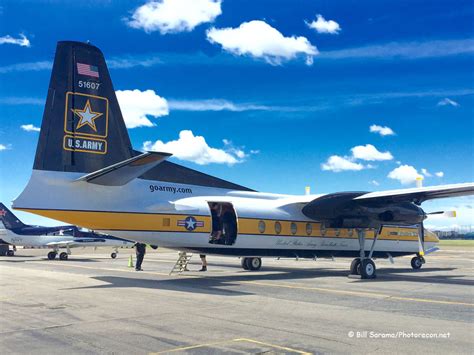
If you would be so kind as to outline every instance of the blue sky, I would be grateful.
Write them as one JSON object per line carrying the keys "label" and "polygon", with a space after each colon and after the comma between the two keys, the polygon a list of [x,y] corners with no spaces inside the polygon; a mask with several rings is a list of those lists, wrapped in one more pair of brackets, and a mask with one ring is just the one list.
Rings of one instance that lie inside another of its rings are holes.
{"label": "blue sky", "polygon": [[[180,11],[164,11],[177,5],[170,3],[91,1],[7,1],[0,4],[0,157],[1,183],[0,200],[8,204],[19,194],[29,178],[38,136],[34,128],[40,125],[57,40],[89,40],[104,52],[129,128],[134,148],[167,148],[174,151],[176,162],[261,191],[302,194],[305,186],[311,186],[312,194],[348,190],[383,190],[414,186],[414,175],[424,175],[424,186],[474,181],[474,32],[474,7],[471,1],[313,1],[222,1],[200,0]],[[432,202],[424,209],[455,208],[461,216],[456,220],[430,220],[431,225],[472,224],[472,198]],[[20,214],[28,222],[47,223],[29,214]],[[395,134],[380,135],[383,127],[389,127]],[[201,15],[193,13],[200,5]]]}

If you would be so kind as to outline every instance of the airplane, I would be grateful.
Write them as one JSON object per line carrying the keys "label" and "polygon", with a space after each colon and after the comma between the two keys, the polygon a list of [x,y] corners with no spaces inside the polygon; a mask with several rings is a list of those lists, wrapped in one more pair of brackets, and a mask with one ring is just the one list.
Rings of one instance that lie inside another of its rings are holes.
{"label": "airplane", "polygon": [[45,247],[54,249],[47,254],[49,260],[54,260],[59,252],[59,248],[66,248],[68,252],[62,252],[58,255],[60,260],[66,260],[71,253],[70,248],[83,247],[94,247],[101,246],[112,247],[114,251],[111,254],[111,258],[116,258],[118,253],[118,248],[124,247],[129,248],[133,247],[134,242],[118,238],[114,236],[82,231],[76,225],[67,225],[50,227],[26,225],[19,220],[3,203],[0,203],[0,222],[5,229],[0,229],[0,239],[13,246],[13,250],[11,249],[7,251],[7,256],[13,256],[17,246],[32,247]]}
{"label": "airplane", "polygon": [[[57,46],[33,169],[29,182],[13,204],[13,208],[63,221],[127,239],[183,251],[240,257],[243,269],[260,270],[263,257],[326,258],[340,257],[353,258],[349,273],[363,279],[376,278],[376,265],[372,259],[414,255],[411,261],[413,269],[419,269],[425,261],[424,255],[435,249],[439,240],[434,234],[424,229],[423,222],[428,214],[419,206],[427,200],[474,194],[474,183],[467,183],[373,192],[353,191],[303,196],[264,193],[166,161],[172,154],[164,152],[141,152],[133,149],[115,93],[104,57],[100,49],[88,43],[61,41]],[[212,229],[213,223],[222,224],[223,233],[216,239],[217,231]]]}

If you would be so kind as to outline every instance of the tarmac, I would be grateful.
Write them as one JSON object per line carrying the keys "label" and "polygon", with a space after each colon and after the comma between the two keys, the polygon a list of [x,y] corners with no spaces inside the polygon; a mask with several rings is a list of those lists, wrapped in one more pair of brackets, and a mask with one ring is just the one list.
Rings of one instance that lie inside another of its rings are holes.
{"label": "tarmac", "polygon": [[111,259],[109,248],[91,249],[73,249],[69,261],[47,260],[45,249],[20,249],[14,257],[0,257],[0,353],[71,354],[144,354],[155,353],[228,354],[251,353],[289,354],[316,353],[472,353],[474,349],[474,249],[446,248],[426,258],[427,262],[420,271],[412,271],[409,257],[397,258],[392,266],[388,260],[377,260],[377,280],[363,280],[348,277],[350,259],[322,260],[315,261],[265,258],[260,272],[243,271],[237,258],[208,256],[209,272],[198,272],[200,265],[199,255],[194,255],[189,266],[190,271],[177,275],[168,275],[177,257],[177,252],[168,250],[148,250],[141,273],[127,266],[132,250],[121,250],[117,259]]}

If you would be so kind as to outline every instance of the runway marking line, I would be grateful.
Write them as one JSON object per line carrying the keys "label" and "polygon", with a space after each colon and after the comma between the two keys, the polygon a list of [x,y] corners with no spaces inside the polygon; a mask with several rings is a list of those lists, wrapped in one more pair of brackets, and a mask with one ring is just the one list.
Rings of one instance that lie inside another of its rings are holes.
{"label": "runway marking line", "polygon": [[[438,304],[457,305],[474,307],[474,303],[469,303],[453,301],[448,301],[429,299],[398,296],[374,292],[369,292],[342,290],[306,286],[297,284],[272,283],[260,281],[248,281],[242,280],[241,283],[253,284],[261,286],[276,287],[294,289],[299,289],[311,291],[316,291],[329,293],[351,295],[360,297],[377,298],[387,300],[392,300],[407,301]],[[71,267],[95,270],[99,270],[97,268],[80,265],[75,265],[63,263],[61,266]],[[119,269],[105,268],[100,268],[100,270],[117,272],[136,273],[136,271]],[[145,274],[165,276],[170,277],[169,273],[152,272],[146,271],[141,271],[140,273]],[[190,278],[210,278],[205,276],[199,276],[186,274],[181,275],[182,276]],[[33,261],[30,263],[38,263]]]}
{"label": "runway marking line", "polygon": [[279,284],[268,283],[259,281],[241,281],[242,283],[246,283],[272,287],[276,287],[307,290],[350,295],[353,295],[361,297],[367,297],[398,300],[428,303],[443,304],[459,305],[468,306],[474,306],[474,303],[468,303],[453,301],[447,301],[428,299],[407,297],[399,296],[395,296],[387,294],[372,292],[368,292],[352,291],[344,290],[328,289],[315,287],[311,287],[299,285]]}
{"label": "runway marking line", "polygon": [[267,343],[252,339],[246,338],[237,338],[234,339],[216,342],[206,343],[189,346],[180,347],[162,351],[151,353],[148,354],[151,355],[164,354],[173,352],[191,350],[193,349],[209,347],[237,342],[242,342],[251,343],[268,347],[280,350],[284,350],[290,352],[298,354],[308,355],[312,353],[286,347],[273,344]]}

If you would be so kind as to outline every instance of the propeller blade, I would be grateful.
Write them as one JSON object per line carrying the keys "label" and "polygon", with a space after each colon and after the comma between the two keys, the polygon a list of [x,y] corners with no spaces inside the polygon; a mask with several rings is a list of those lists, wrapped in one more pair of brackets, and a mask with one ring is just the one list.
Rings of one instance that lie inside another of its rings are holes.
{"label": "propeller blade", "polygon": [[424,225],[422,221],[419,225],[418,230],[419,249],[419,254],[420,256],[424,256],[425,252],[424,243],[425,240]]}
{"label": "propeller blade", "polygon": [[456,217],[456,211],[435,211],[437,212],[431,212],[426,214],[431,216],[435,215],[445,217]]}

